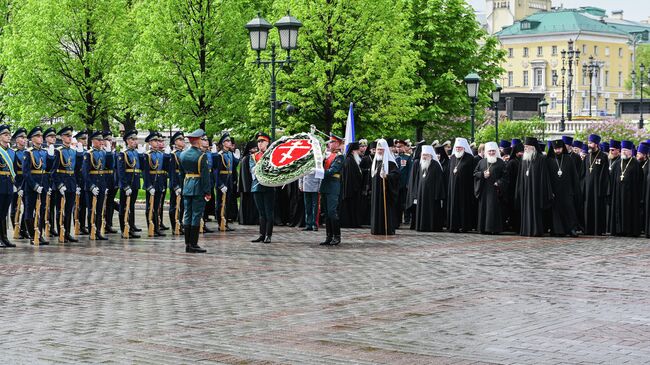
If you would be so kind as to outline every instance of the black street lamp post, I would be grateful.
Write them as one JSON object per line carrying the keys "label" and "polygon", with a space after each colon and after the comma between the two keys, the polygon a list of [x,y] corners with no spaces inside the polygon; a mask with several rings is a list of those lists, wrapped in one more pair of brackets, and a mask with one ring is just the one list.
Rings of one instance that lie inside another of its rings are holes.
{"label": "black street lamp post", "polygon": [[279,32],[281,48],[287,51],[287,56],[285,60],[276,60],[276,46],[273,42],[271,45],[271,60],[261,60],[260,55],[261,51],[266,50],[269,32],[274,27],[259,15],[244,26],[249,32],[250,41],[252,50],[257,52],[257,58],[255,62],[257,66],[263,65],[267,71],[270,65],[269,73],[271,80],[270,100],[271,112],[271,136],[274,141],[275,139],[276,109],[283,103],[276,100],[276,90],[277,88],[276,79],[279,72],[285,66],[297,61],[291,60],[290,51],[297,48],[298,29],[302,26],[302,23],[288,13],[287,15],[281,18],[275,25]]}
{"label": "black street lamp post", "polygon": [[[561,90],[562,95],[561,100],[561,117],[559,129],[560,133],[565,131],[565,75],[566,71],[565,64],[565,57],[566,51],[562,49],[562,64],[561,73],[562,77],[561,84]],[[554,85],[557,85],[558,76],[556,72],[553,76]]]}
{"label": "black street lamp post", "polygon": [[492,92],[492,99],[494,107],[495,115],[495,140],[498,144],[499,142],[499,113],[498,104],[500,100],[500,96],[502,89],[502,88],[496,81],[495,83],[495,88]]}
{"label": "black street lamp post", "polygon": [[[639,104],[640,118],[638,124],[638,129],[643,129],[644,127],[643,112],[643,94],[644,78],[645,66],[642,62],[639,68],[640,74],[639,72],[639,76],[640,100]],[[633,85],[635,84],[637,80],[636,73],[633,69],[632,74],[632,81]]]}
{"label": "black street lamp post", "polygon": [[581,52],[578,50],[574,50],[574,41],[569,39],[568,46],[568,51],[562,51],[562,62],[568,66],[567,89],[568,104],[567,105],[567,119],[572,122],[572,94],[572,87],[574,63],[575,61],[575,67],[577,68],[579,61],[579,57]]}
{"label": "black street lamp post", "polygon": [[598,62],[594,60],[593,56],[589,56],[589,62],[582,65],[583,71],[583,78],[588,76],[589,80],[589,116],[592,116],[592,79],[598,77]]}
{"label": "black street lamp post", "polygon": [[542,139],[545,139],[545,130],[546,126],[545,117],[549,103],[544,99],[542,99],[538,104],[540,116],[544,123],[542,133]]}
{"label": "black street lamp post", "polygon": [[467,94],[470,99],[471,103],[471,142],[474,142],[475,130],[475,108],[478,98],[478,93],[479,89],[480,79],[479,75],[474,72],[470,72],[464,79],[465,84],[466,82]]}

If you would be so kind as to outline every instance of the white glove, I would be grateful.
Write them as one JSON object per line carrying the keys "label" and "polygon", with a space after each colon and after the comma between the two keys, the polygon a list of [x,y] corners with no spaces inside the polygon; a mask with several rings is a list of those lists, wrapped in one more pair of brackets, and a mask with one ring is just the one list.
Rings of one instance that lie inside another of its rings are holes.
{"label": "white glove", "polygon": [[54,151],[55,149],[53,144],[52,144],[48,146],[47,153],[50,156],[54,156]]}
{"label": "white glove", "polygon": [[17,193],[18,195],[18,196],[22,198],[24,194],[23,190],[21,188],[20,191],[19,189]]}
{"label": "white glove", "polygon": [[105,149],[103,150],[109,153],[111,152],[111,146],[109,145],[105,145],[103,149]]}
{"label": "white glove", "polygon": [[108,189],[105,189],[105,194],[108,194]]}
{"label": "white glove", "polygon": [[59,192],[62,194],[60,195],[65,195],[65,193],[67,190],[67,188],[66,187],[62,185],[61,187],[60,185]]}
{"label": "white glove", "polygon": [[13,191],[14,193],[18,192],[18,190],[16,186],[13,186]]}
{"label": "white glove", "polygon": [[138,145],[137,149],[137,153],[140,154],[144,154],[146,152],[145,147],[144,145]]}
{"label": "white glove", "polygon": [[164,150],[164,154],[169,154],[171,153],[171,149],[169,145],[167,145]]}
{"label": "white glove", "polygon": [[52,189],[50,188],[48,188],[47,195],[50,196],[52,192]]}
{"label": "white glove", "polygon": [[414,199],[413,204],[417,204],[417,199]]}
{"label": "white glove", "polygon": [[211,152],[213,153],[217,153],[217,148],[216,144],[213,143],[211,148]]}
{"label": "white glove", "polygon": [[234,154],[233,152],[233,156],[237,159],[239,159],[241,155],[241,153],[239,149],[235,149]]}
{"label": "white glove", "polygon": [[383,170],[380,172],[380,176],[382,179],[387,177],[386,171],[385,173]]}
{"label": "white glove", "polygon": [[125,191],[125,195],[128,196],[130,196],[132,193],[132,189],[130,187],[126,187],[128,188],[123,191]]}
{"label": "white glove", "polygon": [[179,194],[180,196],[182,191],[181,188],[177,188],[175,189],[175,193],[178,197]]}
{"label": "white glove", "polygon": [[93,187],[91,191],[94,196],[98,196],[99,192],[99,188],[97,187]]}
{"label": "white glove", "polygon": [[77,145],[77,141],[76,138],[72,137],[71,140],[71,145],[75,145],[75,146]]}
{"label": "white glove", "polygon": [[84,147],[82,143],[78,143],[76,147],[76,151],[80,153],[83,153],[84,151]]}
{"label": "white glove", "polygon": [[220,188],[221,191],[224,195],[228,190],[229,189],[225,186],[224,186]]}
{"label": "white glove", "polygon": [[152,188],[148,189],[149,193],[151,194],[149,195],[154,195],[156,191],[155,188],[151,187]]}
{"label": "white glove", "polygon": [[35,191],[39,194],[41,194],[43,190],[43,187],[41,186],[37,186],[35,189]]}
{"label": "white glove", "polygon": [[76,188],[76,192],[74,193],[79,194],[81,193],[81,189],[82,188],[78,187]]}

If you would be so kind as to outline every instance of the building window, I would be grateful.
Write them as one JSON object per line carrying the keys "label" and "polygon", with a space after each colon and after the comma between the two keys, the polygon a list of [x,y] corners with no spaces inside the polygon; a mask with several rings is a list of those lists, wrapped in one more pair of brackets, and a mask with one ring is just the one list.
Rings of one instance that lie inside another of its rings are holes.
{"label": "building window", "polygon": [[542,87],[543,85],[543,70],[540,68],[536,68],[534,71],[534,86],[537,87]]}
{"label": "building window", "polygon": [[553,70],[552,73],[551,82],[552,80],[552,86],[557,86],[557,83],[559,78],[557,72],[557,70]]}
{"label": "building window", "polygon": [[609,81],[609,71],[605,71],[604,74],[604,86],[607,87],[608,87]]}
{"label": "building window", "polygon": [[513,48],[508,48],[508,56],[509,58],[513,58],[514,56],[514,52]]}
{"label": "building window", "polygon": [[588,79],[589,77],[587,72],[583,72],[582,83],[583,86],[587,85]]}
{"label": "building window", "polygon": [[618,51],[619,58],[622,58],[623,56],[623,48],[619,48]]}
{"label": "building window", "polygon": [[618,73],[618,87],[622,87],[623,85],[623,74],[620,70]]}
{"label": "building window", "polygon": [[552,56],[557,56],[557,46],[555,45],[553,46],[552,47]]}
{"label": "building window", "polygon": [[586,57],[587,51],[587,46],[583,44],[582,47],[582,55],[585,55]]}
{"label": "building window", "polygon": [[514,83],[514,78],[513,71],[508,71],[508,87],[513,87]]}
{"label": "building window", "polygon": [[528,80],[528,71],[523,71],[523,86],[526,87],[527,87],[529,83]]}
{"label": "building window", "polygon": [[529,53],[528,51],[529,51],[528,47],[524,47],[523,50],[523,57],[528,57]]}
{"label": "building window", "polygon": [[550,108],[552,109],[556,109],[557,107],[557,99],[556,97],[552,97],[551,99]]}
{"label": "building window", "polygon": [[598,56],[598,46],[596,45],[594,45],[593,50],[593,54],[594,56]]}
{"label": "building window", "polygon": [[607,111],[608,109],[608,104],[609,100],[610,99],[606,98],[604,100],[604,110]]}
{"label": "building window", "polygon": [[537,55],[538,57],[543,56],[543,47],[539,46],[537,48]]}
{"label": "building window", "polygon": [[583,110],[588,110],[589,108],[587,101],[587,97],[585,96],[583,96],[582,99]]}
{"label": "building window", "polygon": [[605,47],[605,56],[610,56],[610,49],[609,47]]}

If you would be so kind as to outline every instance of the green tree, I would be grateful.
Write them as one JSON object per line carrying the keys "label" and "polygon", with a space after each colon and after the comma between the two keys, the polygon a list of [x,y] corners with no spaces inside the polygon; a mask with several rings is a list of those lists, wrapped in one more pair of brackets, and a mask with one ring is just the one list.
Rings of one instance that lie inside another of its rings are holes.
{"label": "green tree", "polygon": [[[298,39],[298,50],[292,51],[291,58],[297,61],[286,73],[280,73],[278,80],[278,100],[287,100],[298,107],[298,112],[294,117],[279,112],[277,125],[288,133],[308,130],[311,123],[326,132],[342,133],[350,102],[355,102],[356,136],[378,137],[391,133],[402,133],[405,125],[418,111],[417,102],[422,96],[422,89],[415,85],[415,72],[418,60],[417,53],[411,47],[411,37],[404,0],[318,0],[310,1],[276,0],[273,7],[274,12],[267,17],[274,20],[286,14],[286,8],[303,23]],[[269,128],[269,81],[266,75],[251,65],[249,69],[255,79],[254,83],[256,91],[250,105],[251,124],[259,128]],[[276,31],[272,31],[269,42],[279,44]]]}
{"label": "green tree", "polygon": [[[14,9],[17,6],[13,0],[0,0],[0,45],[2,48],[5,41],[7,33],[7,29],[13,17]],[[6,72],[6,68],[4,64],[0,64],[0,121],[4,121],[6,117],[6,108],[4,100],[6,95],[4,88],[4,80]],[[0,49],[0,54],[2,53],[2,49]]]}
{"label": "green tree", "polygon": [[109,128],[110,102],[111,89],[107,76],[117,59],[113,46],[127,29],[123,23],[125,16],[125,0],[25,0],[15,12],[3,49],[3,61],[7,68],[5,80],[6,93],[12,96],[5,99],[7,111],[11,118],[27,126],[38,124],[43,119],[64,117],[66,123],[78,126]]}
{"label": "green tree", "polygon": [[414,47],[419,53],[422,61],[418,68],[418,86],[426,88],[426,98],[420,100],[421,110],[413,121],[417,131],[416,138],[421,139],[426,129],[427,137],[439,139],[450,138],[458,136],[469,136],[470,132],[469,118],[470,106],[463,80],[466,75],[475,70],[481,76],[480,99],[476,109],[478,114],[477,121],[481,118],[482,109],[489,104],[489,94],[493,87],[492,80],[497,79],[505,70],[500,66],[505,58],[505,51],[499,49],[497,39],[487,35],[476,20],[473,9],[463,0],[409,0],[412,15],[410,20],[414,38]]}

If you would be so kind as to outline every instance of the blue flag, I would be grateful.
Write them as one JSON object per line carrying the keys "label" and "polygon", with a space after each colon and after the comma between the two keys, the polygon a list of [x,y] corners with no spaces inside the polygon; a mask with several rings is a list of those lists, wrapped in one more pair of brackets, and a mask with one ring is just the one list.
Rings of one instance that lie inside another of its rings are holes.
{"label": "blue flag", "polygon": [[345,142],[344,150],[347,155],[348,149],[348,145],[353,142],[355,141],[355,131],[354,120],[353,103],[350,103],[348,116],[346,121]]}

